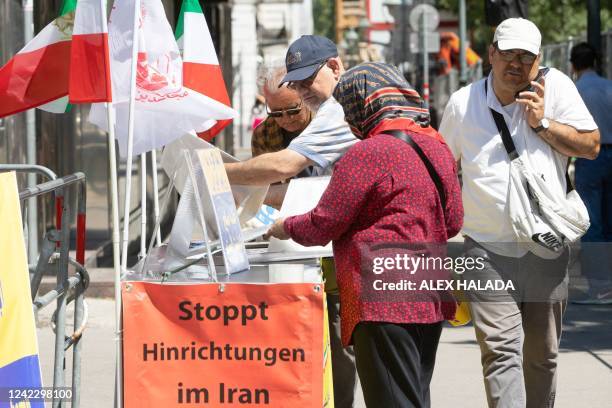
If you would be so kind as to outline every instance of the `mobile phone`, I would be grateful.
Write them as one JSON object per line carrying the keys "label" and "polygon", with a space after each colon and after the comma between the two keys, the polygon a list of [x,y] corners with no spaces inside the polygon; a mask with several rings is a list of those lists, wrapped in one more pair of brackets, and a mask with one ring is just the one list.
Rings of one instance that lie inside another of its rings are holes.
{"label": "mobile phone", "polygon": [[[515,95],[515,99],[517,99],[521,96],[518,95],[523,92],[533,92],[535,91],[535,87],[531,84],[532,81],[529,81],[528,85],[524,88],[518,91]],[[549,68],[543,68],[538,71],[538,73],[536,77],[535,77],[533,81],[537,82],[539,82],[542,77],[549,71]]]}

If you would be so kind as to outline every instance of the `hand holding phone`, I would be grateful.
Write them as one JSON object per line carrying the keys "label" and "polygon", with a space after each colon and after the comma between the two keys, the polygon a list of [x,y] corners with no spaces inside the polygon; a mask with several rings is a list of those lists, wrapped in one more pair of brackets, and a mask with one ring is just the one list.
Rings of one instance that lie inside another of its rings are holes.
{"label": "hand holding phone", "polygon": [[[533,81],[529,81],[528,85],[524,88],[518,91],[515,95],[515,99],[516,99],[520,98],[519,94],[523,92],[536,92],[536,90],[531,82]],[[538,71],[538,73],[534,79],[533,82],[540,82],[541,84],[541,80],[546,74],[549,70],[549,68],[543,68]]]}
{"label": "hand holding phone", "polygon": [[[548,68],[540,69],[534,81],[530,81],[529,86],[516,94],[516,102],[525,107],[526,120],[530,127],[535,128],[539,127],[544,116],[545,109],[544,98],[544,77],[548,71]],[[519,94],[523,92],[533,92],[536,94],[523,95],[522,98]],[[538,82],[539,86],[534,86],[532,82]]]}

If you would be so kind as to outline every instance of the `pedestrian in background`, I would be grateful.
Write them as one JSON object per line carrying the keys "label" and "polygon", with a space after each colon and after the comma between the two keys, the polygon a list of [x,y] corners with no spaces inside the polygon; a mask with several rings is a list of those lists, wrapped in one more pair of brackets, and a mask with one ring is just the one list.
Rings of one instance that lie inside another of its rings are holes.
{"label": "pedestrian in background", "polygon": [[612,81],[601,77],[595,71],[596,52],[588,43],[580,43],[572,48],[570,60],[577,79],[576,86],[580,94],[600,131],[601,143],[599,156],[594,160],[577,159],[575,163],[575,173],[576,189],[586,205],[591,223],[589,230],[581,239],[582,243],[580,257],[582,275],[587,278],[589,286],[586,298],[573,301],[578,304],[612,304],[612,136]]}

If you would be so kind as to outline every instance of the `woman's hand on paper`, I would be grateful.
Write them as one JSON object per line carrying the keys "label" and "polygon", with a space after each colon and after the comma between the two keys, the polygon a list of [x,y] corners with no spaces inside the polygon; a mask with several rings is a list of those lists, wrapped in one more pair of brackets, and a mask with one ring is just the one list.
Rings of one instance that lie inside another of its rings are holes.
{"label": "woman's hand on paper", "polygon": [[264,235],[263,238],[267,240],[271,237],[274,237],[278,239],[285,240],[290,239],[289,234],[285,231],[284,226],[284,218],[278,218],[274,223]]}

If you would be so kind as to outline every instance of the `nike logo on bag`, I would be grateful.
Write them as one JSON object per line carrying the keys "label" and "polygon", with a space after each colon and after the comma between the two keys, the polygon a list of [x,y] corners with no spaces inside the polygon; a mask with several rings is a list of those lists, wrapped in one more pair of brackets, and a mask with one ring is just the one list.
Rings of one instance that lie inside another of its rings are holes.
{"label": "nike logo on bag", "polygon": [[599,300],[605,299],[610,297],[612,295],[612,291],[607,291],[609,292],[599,293],[596,296],[596,298]]}
{"label": "nike logo on bag", "polygon": [[532,236],[532,240],[535,242],[555,251],[556,251],[562,247],[562,244],[557,237],[550,232],[544,233],[537,233]]}

